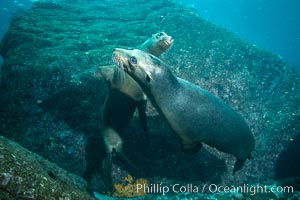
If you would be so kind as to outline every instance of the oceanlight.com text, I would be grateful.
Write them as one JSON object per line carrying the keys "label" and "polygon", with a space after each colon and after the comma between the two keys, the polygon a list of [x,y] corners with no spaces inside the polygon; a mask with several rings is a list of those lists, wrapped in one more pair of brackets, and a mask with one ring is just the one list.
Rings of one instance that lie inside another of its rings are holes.
{"label": "oceanlight.com text", "polygon": [[175,184],[171,185],[157,184],[136,184],[136,192],[140,192],[142,191],[147,194],[157,194],[180,193],[247,193],[251,195],[254,195],[258,193],[293,193],[295,189],[291,186],[286,186],[264,185],[254,185],[244,184],[239,186],[229,185],[206,184],[202,185],[186,184],[187,185]]}
{"label": "oceanlight.com text", "polygon": [[232,192],[249,193],[250,195],[254,195],[258,193],[271,193],[269,192],[276,193],[292,193],[294,192],[294,188],[291,186],[278,186],[272,185],[274,186],[260,185],[254,185],[244,184],[240,186],[222,186],[214,184],[205,185],[203,187],[203,191],[207,191],[211,193],[225,192],[226,193]]}

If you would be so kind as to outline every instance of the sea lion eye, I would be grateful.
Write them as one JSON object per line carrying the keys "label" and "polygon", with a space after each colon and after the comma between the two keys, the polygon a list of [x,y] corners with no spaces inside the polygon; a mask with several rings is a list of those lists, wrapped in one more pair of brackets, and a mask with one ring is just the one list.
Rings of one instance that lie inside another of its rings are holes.
{"label": "sea lion eye", "polygon": [[134,57],[130,57],[130,63],[133,64],[137,64],[137,59]]}
{"label": "sea lion eye", "polygon": [[162,32],[156,34],[156,39],[159,39],[165,34]]}

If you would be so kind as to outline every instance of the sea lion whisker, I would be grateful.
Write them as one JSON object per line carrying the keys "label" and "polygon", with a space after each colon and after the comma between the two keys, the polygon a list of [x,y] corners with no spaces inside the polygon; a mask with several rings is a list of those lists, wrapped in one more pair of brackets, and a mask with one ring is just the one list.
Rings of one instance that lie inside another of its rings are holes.
{"label": "sea lion whisker", "polygon": [[120,64],[122,68],[122,69],[119,67],[118,66],[118,70],[120,78],[121,83],[123,83],[125,80],[125,74],[124,70],[121,70],[123,69],[123,65],[121,64]]}
{"label": "sea lion whisker", "polygon": [[122,64],[119,56],[117,56],[117,62],[119,67],[122,67]]}
{"label": "sea lion whisker", "polygon": [[119,68],[122,68],[123,70],[122,65],[119,60],[115,60],[117,61],[116,66],[117,64],[116,69],[116,73],[120,82],[121,85],[124,81],[125,79],[125,73],[124,75],[125,72]]}
{"label": "sea lion whisker", "polygon": [[115,65],[117,65],[116,59],[115,56],[112,56],[112,60]]}
{"label": "sea lion whisker", "polygon": [[116,66],[119,67],[120,67],[121,63],[120,65],[120,60],[117,55],[113,57],[113,60]]}

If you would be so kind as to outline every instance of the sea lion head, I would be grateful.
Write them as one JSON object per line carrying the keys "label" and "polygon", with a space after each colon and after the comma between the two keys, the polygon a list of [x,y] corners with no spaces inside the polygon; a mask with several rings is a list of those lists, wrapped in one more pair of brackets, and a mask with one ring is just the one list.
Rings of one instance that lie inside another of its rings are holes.
{"label": "sea lion head", "polygon": [[158,76],[164,71],[165,65],[161,60],[154,56],[137,49],[129,50],[118,48],[116,48],[113,53],[113,61],[116,65],[117,66],[121,68],[127,73],[136,81],[139,83],[142,83],[142,85],[149,85],[153,80],[153,75]]}
{"label": "sea lion head", "polygon": [[168,35],[164,32],[160,32],[158,33],[152,34],[150,38],[143,43],[140,49],[151,54],[155,56],[159,56],[160,55],[166,51],[173,45],[174,41],[172,37]]}

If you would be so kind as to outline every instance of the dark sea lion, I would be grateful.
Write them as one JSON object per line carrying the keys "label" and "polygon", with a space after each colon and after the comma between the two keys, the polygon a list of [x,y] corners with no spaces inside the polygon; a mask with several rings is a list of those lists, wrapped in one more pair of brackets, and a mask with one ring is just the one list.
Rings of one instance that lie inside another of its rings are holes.
{"label": "dark sea lion", "polygon": [[237,159],[234,167],[233,174],[238,170],[242,168],[243,164],[247,158],[249,158],[255,144],[254,138],[247,124],[239,114],[218,98],[207,91],[185,80],[175,77],[168,66],[159,59],[138,49],[132,50],[116,49],[113,53],[113,60],[117,66],[121,68],[133,78],[141,87],[153,105],[175,133],[179,135],[182,141],[182,145],[183,149],[196,152],[201,148],[201,142],[205,143],[212,147],[214,147],[220,151],[234,155]]}
{"label": "dark sea lion", "polygon": [[[127,74],[124,71],[117,67],[106,66],[99,68],[100,72],[107,82],[109,87],[108,95],[107,95],[103,111],[103,137],[107,153],[107,156],[103,162],[104,178],[107,188],[111,188],[112,183],[111,180],[111,173],[112,157],[116,157],[122,159],[133,170],[138,173],[140,172],[126,157],[122,152],[122,146],[123,144],[122,135],[132,118],[136,108],[138,108],[140,120],[147,137],[148,138],[145,109],[146,111],[146,97],[139,85]],[[158,56],[170,48],[173,43],[173,39],[164,32],[160,32],[152,35],[149,39],[142,44],[140,48],[142,50]]]}

